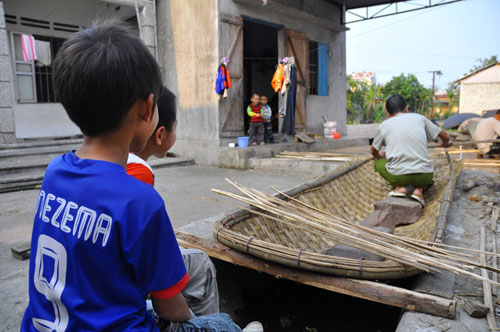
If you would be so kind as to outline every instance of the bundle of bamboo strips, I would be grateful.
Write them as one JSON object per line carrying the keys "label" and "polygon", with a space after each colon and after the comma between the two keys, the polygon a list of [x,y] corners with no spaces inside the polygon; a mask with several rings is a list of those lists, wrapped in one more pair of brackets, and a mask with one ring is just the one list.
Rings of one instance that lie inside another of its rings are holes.
{"label": "bundle of bamboo strips", "polygon": [[370,157],[367,155],[345,154],[339,153],[311,152],[295,152],[285,151],[280,153],[277,157],[279,158],[294,159],[302,160],[321,161],[327,161],[342,162],[361,159]]}
{"label": "bundle of bamboo strips", "polygon": [[[440,272],[444,270],[464,275],[493,284],[500,285],[496,282],[474,272],[474,268],[483,268],[498,273],[500,270],[479,262],[479,254],[484,252],[455,247],[464,253],[444,249],[445,245],[438,246],[434,243],[396,235],[379,232],[356,223],[351,222],[321,210],[279,192],[284,199],[237,184],[225,179],[239,190],[241,194],[212,189],[216,193],[232,198],[249,205],[254,208],[241,207],[255,215],[261,216],[278,224],[284,224],[298,232],[304,231],[311,234],[317,234],[323,237],[327,235],[333,241],[366,251],[392,261],[424,271]],[[251,245],[260,250],[290,258],[295,258],[295,251],[279,245],[274,245],[266,241],[254,240]],[[307,262],[309,257],[317,258],[324,255],[325,264],[331,264],[330,256],[314,253],[309,253],[302,258],[301,262]],[[245,241],[249,244],[247,237],[242,235],[240,240],[237,234],[232,234],[235,241]],[[334,261],[348,263],[350,259],[340,260],[337,256]],[[224,227],[217,232],[225,232]],[[318,263],[316,258],[313,262]]]}

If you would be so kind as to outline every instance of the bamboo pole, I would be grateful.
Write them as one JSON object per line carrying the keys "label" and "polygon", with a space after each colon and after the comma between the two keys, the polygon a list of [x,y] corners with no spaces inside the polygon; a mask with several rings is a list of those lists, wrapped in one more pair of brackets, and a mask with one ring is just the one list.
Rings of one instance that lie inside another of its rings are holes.
{"label": "bamboo pole", "polygon": [[[488,323],[490,329],[495,329],[497,328],[493,305],[491,286],[489,282],[483,281],[484,300],[484,304],[490,309],[487,315],[487,319]],[[480,232],[480,250],[485,252],[485,227],[481,225]],[[481,273],[484,279],[489,279],[488,273],[486,269],[481,269]],[[486,264],[485,254],[481,254],[480,259],[481,263]]]}
{"label": "bamboo pole", "polygon": [[338,293],[401,308],[410,311],[420,312],[451,319],[456,317],[456,301],[447,299],[441,297],[417,292],[372,281],[354,279],[321,274],[292,268],[262,260],[233,250],[215,241],[199,238],[176,230],[176,236],[180,245],[184,247],[203,250],[210,256],[230,263],[266,273],[278,278],[282,278],[319,288]]}

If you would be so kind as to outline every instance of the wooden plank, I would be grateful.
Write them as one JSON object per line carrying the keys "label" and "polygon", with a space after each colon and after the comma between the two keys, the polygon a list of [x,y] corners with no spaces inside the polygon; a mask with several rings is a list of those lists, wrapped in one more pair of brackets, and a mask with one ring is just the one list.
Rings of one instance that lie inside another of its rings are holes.
{"label": "wooden plank", "polygon": [[[483,281],[484,301],[485,305],[490,308],[490,310],[487,315],[488,325],[490,329],[495,329],[497,328],[494,309],[493,306],[492,296],[492,292],[490,283]],[[480,251],[485,251],[485,227],[481,225],[480,232]],[[486,265],[486,258],[484,253],[480,253],[480,262],[482,265]],[[489,278],[487,269],[482,268],[481,273],[484,278]]]}
{"label": "wooden plank", "polygon": [[[499,216],[500,212],[500,208],[496,207],[492,207],[492,217],[490,227],[493,235],[492,238],[492,251],[494,255],[492,255],[492,265],[494,268],[498,268],[496,253],[497,253],[496,234],[497,223]],[[497,300],[498,298],[498,287],[495,285],[493,285],[492,290],[493,295],[497,296]],[[497,273],[493,273],[493,279],[496,283],[498,280],[498,275]]]}
{"label": "wooden plank", "polygon": [[372,281],[353,279],[295,269],[266,261],[239,252],[210,239],[203,239],[187,233],[175,231],[179,245],[188,248],[194,248],[202,250],[210,256],[233,264],[269,274],[278,278],[282,278],[330,291],[359,298],[402,308],[406,310],[426,313],[447,318],[455,318],[456,312],[456,301],[446,299],[428,294],[424,294]]}
{"label": "wooden plank", "polygon": [[309,59],[309,42],[306,33],[298,31],[287,29],[285,34],[286,38],[286,53],[289,57],[293,56],[295,59],[295,65],[297,69],[297,85],[295,109],[295,129],[298,130],[305,129],[307,124],[307,117],[306,102],[309,86],[308,82],[309,78],[309,71],[308,67]]}
{"label": "wooden plank", "polygon": [[299,140],[303,142],[308,144],[313,143],[316,141],[307,135],[303,133],[296,133],[295,135],[296,141]]}

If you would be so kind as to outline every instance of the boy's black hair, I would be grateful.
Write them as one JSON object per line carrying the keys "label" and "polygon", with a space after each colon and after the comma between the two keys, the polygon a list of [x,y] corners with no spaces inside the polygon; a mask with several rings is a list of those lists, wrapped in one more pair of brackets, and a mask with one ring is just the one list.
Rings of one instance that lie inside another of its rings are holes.
{"label": "boy's black hair", "polygon": [[63,44],[57,55],[53,65],[53,80],[56,93],[71,120],[78,126],[84,135],[91,136],[98,136],[111,133],[120,128],[127,113],[138,100],[147,98],[151,93],[155,95],[153,109],[160,93],[162,84],[160,69],[153,56],[141,40],[125,22],[115,19],[106,19],[92,23],[92,26],[75,34]]}
{"label": "boy's black hair", "polygon": [[255,96],[256,95],[260,97],[261,95],[259,93],[255,92],[253,92],[251,96],[251,98]]}
{"label": "boy's black hair", "polygon": [[174,124],[176,120],[176,97],[170,90],[165,87],[162,88],[162,93],[158,100],[158,107],[159,119],[158,124],[156,129],[162,126],[164,126],[168,132],[171,132]]}
{"label": "boy's black hair", "polygon": [[498,115],[500,115],[500,109],[498,109],[495,114]]}
{"label": "boy's black hair", "polygon": [[386,101],[386,108],[388,113],[392,115],[393,114],[404,111],[407,105],[405,100],[401,95],[397,94],[392,94]]}

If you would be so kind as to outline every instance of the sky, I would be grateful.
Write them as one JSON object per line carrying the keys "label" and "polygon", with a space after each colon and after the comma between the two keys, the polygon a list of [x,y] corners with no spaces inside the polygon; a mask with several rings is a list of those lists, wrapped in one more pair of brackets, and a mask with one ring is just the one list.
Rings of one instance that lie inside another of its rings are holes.
{"label": "sky", "polygon": [[[420,83],[429,88],[432,86],[432,71],[440,70],[443,75],[435,78],[436,89],[445,89],[449,83],[461,78],[477,63],[476,59],[489,58],[493,55],[497,55],[500,62],[500,0],[465,0],[446,5],[349,24],[346,26],[350,29],[346,34],[347,73],[362,71],[374,71],[379,84],[387,83],[392,77],[410,73],[416,75]],[[429,0],[417,0],[398,5],[400,9],[417,8],[416,4],[429,4]],[[382,8],[378,6],[368,10],[370,16]],[[394,12],[394,5],[388,9],[387,13]],[[348,14],[347,21],[356,17]],[[442,1],[432,0],[433,5]]]}

